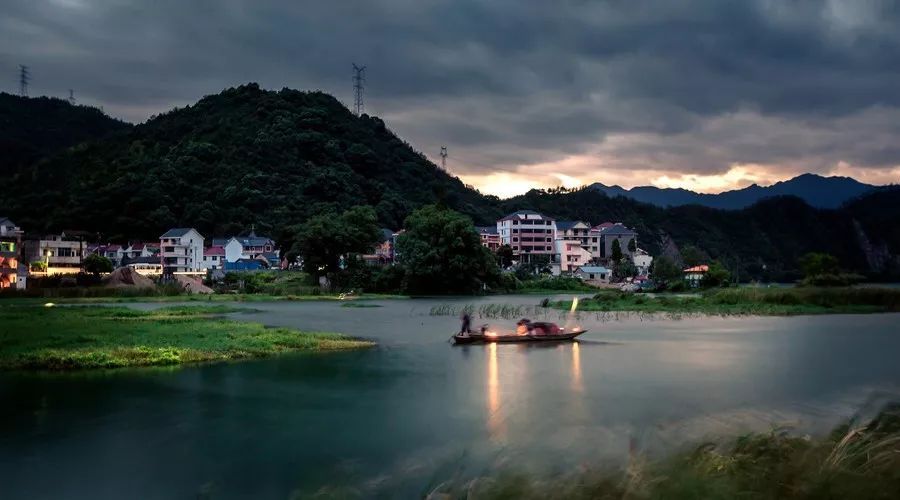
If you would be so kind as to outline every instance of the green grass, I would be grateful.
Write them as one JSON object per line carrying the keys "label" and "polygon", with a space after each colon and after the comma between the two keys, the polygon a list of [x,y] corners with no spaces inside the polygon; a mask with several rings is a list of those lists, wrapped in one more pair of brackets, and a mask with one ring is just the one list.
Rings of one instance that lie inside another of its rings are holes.
{"label": "green grass", "polygon": [[52,307],[10,306],[0,308],[0,369],[72,370],[77,369],[168,365],[262,357],[287,352],[349,349],[370,346],[371,342],[356,340],[333,333],[302,332],[286,328],[267,328],[257,323],[222,319],[216,315],[242,310],[222,305],[164,307],[154,311],[142,311],[118,307]]}
{"label": "green grass", "polygon": [[[592,312],[689,313],[716,315],[779,315],[900,312],[900,290],[884,288],[800,288],[736,288],[715,290],[691,296],[674,296],[666,295],[652,296],[619,292],[615,290],[605,290],[592,298],[579,300],[577,311]],[[551,307],[562,310],[570,310],[573,301],[557,301],[550,303]]]}
{"label": "green grass", "polygon": [[14,297],[0,298],[0,307],[8,305],[38,305],[48,302],[59,304],[99,304],[144,302],[151,303],[186,302],[254,302],[287,301],[374,300],[401,299],[408,299],[410,296],[382,294],[367,294],[354,295],[351,299],[341,298],[340,294],[326,295],[290,295],[244,294],[174,295],[144,295],[97,297],[46,297],[42,298],[24,297]]}
{"label": "green grass", "polygon": [[816,499],[896,499],[900,488],[900,406],[894,405],[888,407],[872,421],[862,426],[842,425],[825,438],[801,438],[782,430],[746,435],[722,442],[708,442],[666,458],[654,460],[633,452],[624,468],[581,467],[574,471],[550,476],[546,472],[527,473],[516,467],[493,471],[475,479],[447,481],[433,488],[428,498],[473,499]]}

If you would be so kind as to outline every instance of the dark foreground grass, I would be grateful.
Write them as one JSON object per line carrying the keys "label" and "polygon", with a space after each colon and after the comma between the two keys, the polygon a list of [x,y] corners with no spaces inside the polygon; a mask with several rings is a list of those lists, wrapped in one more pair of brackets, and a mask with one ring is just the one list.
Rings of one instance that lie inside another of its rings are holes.
{"label": "dark foreground grass", "polygon": [[285,328],[267,328],[257,323],[227,320],[215,316],[237,310],[221,305],[198,306],[165,307],[154,311],[141,311],[118,307],[38,307],[16,306],[0,307],[0,369],[72,370],[76,369],[168,365],[262,357],[290,351],[312,351],[349,349],[370,346],[370,342],[352,339],[338,334],[302,332]]}
{"label": "dark foreground grass", "polygon": [[[590,299],[581,299],[576,310],[588,312],[592,311],[605,312],[621,311],[651,313],[693,313],[717,315],[786,315],[809,314],[866,313],[900,312],[900,290],[885,288],[812,288],[801,287],[797,288],[743,288],[723,289],[690,296],[674,296],[664,295],[652,296],[609,290],[599,293]],[[571,309],[572,301],[558,301],[550,304],[554,308],[566,310]]]}
{"label": "dark foreground grass", "polygon": [[515,471],[498,471],[470,480],[449,480],[432,489],[426,498],[457,499],[826,499],[896,499],[900,493],[900,407],[891,406],[866,425],[857,427],[845,424],[823,439],[798,438],[783,431],[747,435],[722,443],[707,443],[668,458],[654,461],[636,454],[631,456],[626,467],[619,469],[582,469],[575,472],[553,476],[525,474]]}

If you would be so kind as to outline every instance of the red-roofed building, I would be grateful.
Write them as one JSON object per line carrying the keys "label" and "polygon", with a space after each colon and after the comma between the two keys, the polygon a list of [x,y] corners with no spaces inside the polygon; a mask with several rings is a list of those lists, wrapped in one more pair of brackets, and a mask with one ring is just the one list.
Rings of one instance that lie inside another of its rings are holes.
{"label": "red-roofed building", "polygon": [[201,263],[201,270],[215,270],[224,268],[225,254],[225,248],[221,246],[212,246],[204,249],[204,251]]}
{"label": "red-roofed building", "polygon": [[689,286],[694,287],[698,287],[700,284],[704,276],[708,273],[709,269],[709,265],[700,265],[692,267],[683,270],[684,277]]}

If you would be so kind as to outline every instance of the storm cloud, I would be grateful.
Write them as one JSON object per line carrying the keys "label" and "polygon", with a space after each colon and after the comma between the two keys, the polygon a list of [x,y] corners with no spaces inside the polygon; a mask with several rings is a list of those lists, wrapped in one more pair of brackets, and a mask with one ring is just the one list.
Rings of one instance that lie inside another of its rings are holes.
{"label": "storm cloud", "polygon": [[412,145],[436,160],[441,145],[449,147],[451,171],[486,191],[508,194],[531,187],[594,182],[671,185],[717,190],[757,182],[772,182],[803,172],[853,175],[875,183],[898,182],[900,166],[900,1],[789,1],[779,0],[591,1],[341,0],[328,2],[255,0],[105,0],[0,0],[0,71],[8,76],[6,91],[15,92],[17,64],[28,64],[35,78],[30,93],[63,96],[72,87],[81,103],[99,105],[112,115],[135,122],[231,86],[254,80],[267,88],[321,89],[351,103],[351,62],[367,65],[366,112],[379,115]]}

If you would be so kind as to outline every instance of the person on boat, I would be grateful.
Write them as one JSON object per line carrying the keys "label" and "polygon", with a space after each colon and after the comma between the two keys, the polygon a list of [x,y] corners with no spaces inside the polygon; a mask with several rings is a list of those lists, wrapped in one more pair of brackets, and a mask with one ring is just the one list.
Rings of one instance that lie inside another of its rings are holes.
{"label": "person on boat", "polygon": [[517,335],[526,335],[531,333],[532,329],[532,325],[530,319],[524,318],[517,322],[517,326],[516,331]]}
{"label": "person on boat", "polygon": [[467,335],[471,333],[471,318],[468,312],[463,312],[461,319],[462,324],[461,327],[460,334],[464,334]]}

